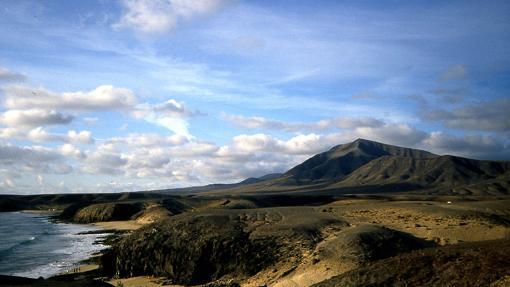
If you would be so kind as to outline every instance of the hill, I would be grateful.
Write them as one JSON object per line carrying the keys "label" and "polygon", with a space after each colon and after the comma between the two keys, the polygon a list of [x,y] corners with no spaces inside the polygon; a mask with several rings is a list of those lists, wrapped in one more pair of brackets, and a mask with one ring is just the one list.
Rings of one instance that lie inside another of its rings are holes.
{"label": "hill", "polygon": [[316,155],[286,172],[283,176],[292,180],[299,184],[308,183],[316,183],[325,181],[338,180],[342,179],[364,165],[375,159],[385,156],[391,156],[420,159],[425,158],[433,158],[438,156],[425,151],[389,145],[363,139],[359,139],[351,143],[336,146],[325,152]]}
{"label": "hill", "polygon": [[353,142],[336,146],[327,151],[316,155],[289,170],[280,176],[272,179],[260,180],[246,185],[212,191],[212,193],[251,193],[298,192],[318,192],[331,194],[352,193],[374,193],[386,191],[411,191],[432,194],[498,195],[508,194],[510,185],[510,161],[491,161],[470,159],[448,155],[438,155],[422,150],[395,146],[363,139],[359,139]]}

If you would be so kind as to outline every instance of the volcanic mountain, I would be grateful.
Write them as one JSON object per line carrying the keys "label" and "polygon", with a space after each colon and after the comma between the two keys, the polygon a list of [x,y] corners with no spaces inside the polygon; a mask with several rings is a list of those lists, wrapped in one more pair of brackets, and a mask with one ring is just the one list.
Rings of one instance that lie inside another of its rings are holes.
{"label": "volcanic mountain", "polygon": [[448,155],[437,155],[423,150],[401,147],[363,139],[359,139],[353,142],[336,146],[327,151],[314,156],[277,177],[258,181],[251,184],[243,184],[235,188],[236,191],[245,192],[312,191],[331,191],[336,190],[350,192],[360,191],[364,192],[418,190],[434,193],[463,194],[508,194],[510,187],[510,161],[497,161],[477,160]]}
{"label": "volcanic mountain", "polygon": [[359,139],[351,143],[336,146],[325,152],[316,155],[286,172],[284,176],[295,180],[297,184],[306,183],[316,183],[333,180],[337,181],[344,178],[359,168],[377,158],[388,156],[392,157],[422,159],[438,157],[435,155],[425,151],[388,145],[363,139]]}

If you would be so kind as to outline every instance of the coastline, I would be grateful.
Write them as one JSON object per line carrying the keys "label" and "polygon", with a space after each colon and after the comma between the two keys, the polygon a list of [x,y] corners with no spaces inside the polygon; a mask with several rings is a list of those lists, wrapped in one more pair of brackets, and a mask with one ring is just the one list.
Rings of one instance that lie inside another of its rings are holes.
{"label": "coastline", "polygon": [[[181,285],[166,284],[168,279],[164,277],[142,276],[134,276],[136,277],[122,278],[106,278],[105,282],[114,286],[135,287],[139,286],[152,287],[161,287],[165,286],[170,287],[184,287]],[[116,221],[96,222],[84,225],[90,225],[101,228],[105,234],[108,234],[114,236],[123,236],[122,234],[138,229],[144,226],[145,224],[132,220],[126,220],[124,221]],[[74,268],[61,275],[72,275],[77,276],[90,274],[94,271],[99,271],[99,263],[91,263],[97,259],[103,254],[101,253],[89,257],[91,258],[82,261],[85,263],[79,265],[77,268]],[[103,244],[110,246],[109,241]]]}
{"label": "coastline", "polygon": [[[94,259],[100,257],[100,249],[107,246],[105,239],[112,231],[106,230],[99,225],[87,224],[83,224],[61,220],[58,217],[62,210],[54,209],[26,209],[22,210],[9,212],[6,213],[16,213],[29,215],[44,218],[44,222],[56,228],[54,231],[50,231],[52,236],[57,236],[54,238],[66,238],[69,245],[58,251],[65,250],[61,259],[56,260],[68,263],[60,266],[61,270],[55,270],[48,274],[31,273],[37,269],[52,265],[54,263],[43,263],[26,270],[15,271],[12,276],[7,273],[3,273],[2,276],[11,276],[30,279],[39,277],[50,278],[57,276],[94,270],[99,268],[99,264],[93,263]],[[41,235],[34,233],[32,239],[42,236],[49,238],[46,231]],[[76,256],[76,251],[81,252],[82,256]],[[81,247],[85,243],[85,248]]]}
{"label": "coastline", "polygon": [[27,209],[25,210],[21,210],[18,212],[34,214],[52,215],[57,215],[61,213],[62,211],[63,210],[51,209],[47,210],[37,209]]}

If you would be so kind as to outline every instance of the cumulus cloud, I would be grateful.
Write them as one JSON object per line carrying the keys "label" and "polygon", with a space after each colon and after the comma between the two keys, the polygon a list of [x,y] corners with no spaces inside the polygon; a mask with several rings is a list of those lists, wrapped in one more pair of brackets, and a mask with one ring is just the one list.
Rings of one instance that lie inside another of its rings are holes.
{"label": "cumulus cloud", "polygon": [[170,99],[163,103],[151,104],[146,103],[135,106],[137,107],[132,113],[135,118],[140,118],[146,120],[146,121],[163,127],[178,135],[184,136],[190,138],[192,137],[188,129],[188,123],[185,119],[191,116],[201,115],[202,113],[196,111],[192,111],[186,108],[183,103],[181,103],[173,99]]}
{"label": "cumulus cloud", "polygon": [[62,144],[58,149],[61,154],[65,156],[71,157],[77,159],[84,159],[86,156],[83,151],[82,151],[73,145],[71,144]]}
{"label": "cumulus cloud", "polygon": [[230,146],[223,147],[219,154],[228,156],[229,153],[234,154],[238,153],[247,154],[258,152],[265,152],[291,154],[310,154],[323,149],[331,145],[331,142],[326,141],[322,141],[323,137],[319,135],[311,133],[306,135],[301,134],[293,137],[287,140],[281,140],[272,136],[264,134],[240,135],[234,137]]}
{"label": "cumulus cloud", "polygon": [[5,68],[0,67],[0,82],[11,82],[11,81],[15,82],[24,81],[26,80],[26,76],[22,74],[11,71]]}
{"label": "cumulus cloud", "polygon": [[124,7],[124,12],[120,20],[112,26],[114,29],[125,28],[129,28],[141,33],[154,34],[166,32],[173,29],[183,20],[188,20],[201,15],[206,15],[215,12],[224,5],[227,1],[223,0],[125,0],[121,2]]}
{"label": "cumulus cloud", "polygon": [[0,123],[7,126],[18,127],[34,127],[46,125],[65,125],[71,123],[74,117],[70,115],[65,115],[61,113],[54,110],[30,109],[26,110],[8,110],[3,113],[0,113]]}
{"label": "cumulus cloud", "polygon": [[[76,170],[97,175],[120,176],[127,178],[160,182],[161,178],[173,185],[184,185],[220,182],[234,182],[248,177],[277,172],[283,172],[317,153],[327,150],[333,146],[349,142],[359,137],[399,145],[426,149],[440,154],[451,153],[457,155],[484,158],[502,159],[510,156],[509,148],[502,140],[493,137],[476,135],[463,137],[458,137],[437,132],[429,134],[404,124],[385,124],[378,128],[363,127],[326,134],[299,134],[286,139],[260,133],[254,134],[244,134],[233,137],[231,141],[221,146],[208,142],[192,139],[177,135],[165,136],[154,134],[132,134],[125,137],[118,137],[104,140],[92,150],[83,151],[71,143],[63,144],[54,150],[30,147],[25,149],[11,146],[0,148],[0,164],[17,166],[16,170],[20,170],[19,163],[26,168],[25,164],[32,162],[38,165],[33,171],[42,174],[46,172],[67,173]],[[30,155],[34,148],[42,154],[36,153],[39,158]],[[67,165],[65,160],[74,162],[74,166]],[[50,167],[44,163],[52,163]]]}
{"label": "cumulus cloud", "polygon": [[95,174],[101,174],[114,175],[123,173],[122,167],[127,164],[127,160],[123,154],[110,151],[106,149],[99,149],[95,151],[88,154],[85,161],[84,171]]}
{"label": "cumulus cloud", "polygon": [[418,146],[427,136],[426,132],[419,130],[409,125],[405,124],[384,124],[383,126],[375,128],[371,127],[363,127],[357,128],[350,132],[346,133],[352,139],[359,138],[363,138],[378,141],[385,143],[403,146],[414,147]]}
{"label": "cumulus cloud", "polygon": [[55,174],[69,173],[73,168],[67,164],[64,156],[53,150],[45,147],[37,146],[23,146],[23,147],[4,144],[0,144],[0,167],[8,168],[10,172],[18,172],[23,174],[32,172],[37,173],[57,173]]}
{"label": "cumulus cloud", "polygon": [[106,141],[109,143],[120,144],[131,147],[148,147],[152,148],[157,147],[166,147],[177,146],[182,145],[189,142],[189,138],[181,135],[176,134],[169,136],[164,136],[159,134],[153,133],[133,133],[123,137],[115,137]]}
{"label": "cumulus cloud", "polygon": [[333,128],[350,129],[358,127],[379,127],[383,125],[382,121],[372,118],[367,117],[363,118],[343,117],[322,120],[317,122],[307,123],[301,123],[281,121],[262,117],[247,117],[239,115],[222,114],[223,118],[241,127],[253,129],[263,129],[278,130],[290,132],[303,131],[312,131],[329,129]]}
{"label": "cumulus cloud", "polygon": [[465,78],[467,75],[467,70],[465,66],[461,64],[457,64],[452,66],[447,69],[440,75],[440,79],[443,81],[457,80]]}
{"label": "cumulus cloud", "polygon": [[64,141],[66,136],[62,135],[52,134],[49,133],[41,127],[37,127],[37,128],[31,130],[25,135],[21,132],[18,138],[23,139],[27,139],[31,141],[38,142],[47,142],[60,141]]}
{"label": "cumulus cloud", "polygon": [[67,134],[68,141],[72,143],[89,144],[93,144],[94,142],[94,138],[92,137],[92,133],[89,131],[85,130],[78,132],[77,132],[73,130],[69,130]]}
{"label": "cumulus cloud", "polygon": [[422,114],[422,118],[426,120],[439,122],[446,127],[451,128],[470,130],[495,131],[510,131],[510,118],[508,115],[508,111],[510,111],[510,99],[498,99],[500,100],[487,101],[463,106],[452,110],[438,109],[427,109]]}
{"label": "cumulus cloud", "polygon": [[57,160],[61,158],[59,154],[54,152],[50,149],[38,146],[33,146],[19,147],[17,146],[0,144],[0,160],[4,163],[8,161],[48,162]]}
{"label": "cumulus cloud", "polygon": [[198,112],[193,112],[185,108],[184,104],[177,101],[173,99],[170,99],[165,102],[153,105],[151,108],[152,112],[165,116],[172,117],[186,117],[190,116],[198,114],[196,113]]}
{"label": "cumulus cloud", "polygon": [[[311,153],[316,152],[325,147],[325,143],[320,141],[320,136],[312,134],[296,136],[288,140],[283,140],[262,134],[248,135],[241,135],[233,139],[231,143],[221,147],[211,143],[183,137],[176,135],[166,137],[153,134],[134,134],[127,137],[110,139],[99,145],[95,151],[86,152],[82,170],[89,173],[97,174],[120,175],[132,178],[165,178],[175,181],[200,184],[221,181],[233,181],[243,179],[249,176],[281,171],[304,159]],[[63,145],[60,150],[76,158],[79,154],[71,145]]]}
{"label": "cumulus cloud", "polygon": [[[41,88],[34,88],[22,85],[11,85],[3,88],[4,94],[3,105],[7,110],[0,114],[0,124],[9,127],[0,131],[0,137],[7,138],[11,135],[17,138],[33,139],[37,141],[59,141],[70,142],[93,143],[93,140],[88,133],[77,135],[71,132],[66,136],[49,134],[41,127],[49,125],[68,124],[75,118],[57,110],[71,111],[75,113],[111,111],[118,111],[127,114],[136,119],[141,119],[150,123],[161,126],[179,135],[191,138],[188,126],[187,117],[202,115],[202,112],[189,110],[184,104],[173,99],[160,103],[153,104],[145,103],[138,103],[138,99],[130,89],[115,87],[111,85],[101,85],[88,92],[71,92],[57,93]],[[92,124],[97,123],[97,118],[88,117],[83,119],[83,123]],[[30,127],[32,131],[25,131]]]}
{"label": "cumulus cloud", "polygon": [[4,88],[4,107],[8,109],[18,109],[23,110],[32,109],[53,110],[64,109],[62,110],[85,111],[112,110],[128,110],[137,104],[137,100],[134,94],[131,90],[123,88],[119,88],[109,85],[102,85],[88,92],[71,92],[57,93],[41,88],[36,88],[20,85],[12,85]]}
{"label": "cumulus cloud", "polygon": [[35,142],[63,142],[70,143],[89,144],[93,144],[95,141],[90,131],[81,131],[77,132],[73,130],[68,131],[67,134],[58,134],[50,133],[43,128],[44,127],[39,127],[27,130],[9,127],[7,128],[0,128],[0,138],[5,139],[12,139],[27,140]]}

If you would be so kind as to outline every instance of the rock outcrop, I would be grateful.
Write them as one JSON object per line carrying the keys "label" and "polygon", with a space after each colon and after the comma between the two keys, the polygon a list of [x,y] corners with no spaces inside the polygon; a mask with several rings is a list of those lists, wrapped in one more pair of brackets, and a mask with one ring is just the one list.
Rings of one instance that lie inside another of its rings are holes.
{"label": "rock outcrop", "polygon": [[69,219],[74,222],[81,223],[86,223],[110,221],[123,220],[127,220],[143,209],[143,204],[139,203],[103,203],[97,204],[88,205],[83,207],[79,205],[73,205],[64,210],[61,217]]}
{"label": "rock outcrop", "polygon": [[252,276],[262,270],[272,267],[276,262],[299,262],[307,251],[311,250],[321,239],[321,230],[330,226],[342,227],[346,225],[343,221],[333,219],[330,215],[318,212],[312,208],[295,208],[247,209],[243,210],[217,209],[201,212],[190,212],[174,216],[139,229],[115,244],[111,250],[105,253],[102,259],[102,266],[107,273],[121,277],[152,275],[168,277],[174,284],[191,285],[203,284],[219,280],[223,282],[236,282]]}

